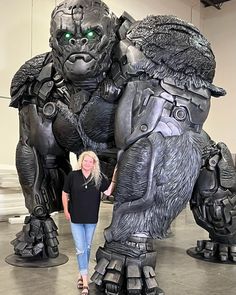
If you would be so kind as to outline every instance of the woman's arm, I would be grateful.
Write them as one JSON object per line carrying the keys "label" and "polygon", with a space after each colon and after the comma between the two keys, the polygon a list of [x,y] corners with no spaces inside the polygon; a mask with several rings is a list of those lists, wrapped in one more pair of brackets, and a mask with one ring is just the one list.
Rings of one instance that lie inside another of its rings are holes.
{"label": "woman's arm", "polygon": [[115,188],[116,184],[116,178],[117,166],[116,166],[113,173],[112,180],[107,190],[103,192],[106,196],[110,196],[113,192]]}
{"label": "woman's arm", "polygon": [[69,194],[63,191],[62,192],[62,202],[64,210],[64,213],[67,220],[70,220],[70,214],[68,210],[68,206]]}

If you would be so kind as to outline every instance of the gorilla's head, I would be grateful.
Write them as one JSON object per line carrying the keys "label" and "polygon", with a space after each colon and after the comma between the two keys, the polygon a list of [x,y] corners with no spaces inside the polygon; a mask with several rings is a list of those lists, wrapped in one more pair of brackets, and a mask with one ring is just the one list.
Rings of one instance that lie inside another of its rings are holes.
{"label": "gorilla's head", "polygon": [[74,82],[96,77],[100,75],[108,69],[110,65],[110,56],[116,37],[117,18],[114,14],[110,13],[108,8],[101,0],[65,0],[54,9],[51,16],[50,43],[52,50],[53,59],[56,70],[62,75],[64,79]]}

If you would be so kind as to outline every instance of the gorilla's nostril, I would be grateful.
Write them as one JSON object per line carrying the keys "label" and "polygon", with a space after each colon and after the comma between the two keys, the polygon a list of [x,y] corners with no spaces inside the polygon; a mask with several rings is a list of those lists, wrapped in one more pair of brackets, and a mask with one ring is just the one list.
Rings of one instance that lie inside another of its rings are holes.
{"label": "gorilla's nostril", "polygon": [[69,40],[69,44],[71,45],[75,45],[76,42],[75,39],[74,40],[73,38]]}
{"label": "gorilla's nostril", "polygon": [[83,45],[87,43],[88,40],[86,38],[82,38],[84,39],[81,39],[81,42]]}

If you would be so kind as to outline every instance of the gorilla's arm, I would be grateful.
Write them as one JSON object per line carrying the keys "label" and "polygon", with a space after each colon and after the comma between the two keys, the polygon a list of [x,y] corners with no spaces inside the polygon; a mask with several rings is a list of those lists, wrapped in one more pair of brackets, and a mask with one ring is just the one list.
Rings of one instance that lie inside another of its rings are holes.
{"label": "gorilla's arm", "polygon": [[195,186],[190,204],[195,219],[198,225],[208,231],[210,240],[201,240],[197,242],[196,252],[200,254],[207,259],[214,257],[223,261],[231,260],[236,261],[236,173],[232,157],[230,151],[224,143],[214,143],[210,138],[203,154],[203,162],[198,179]]}

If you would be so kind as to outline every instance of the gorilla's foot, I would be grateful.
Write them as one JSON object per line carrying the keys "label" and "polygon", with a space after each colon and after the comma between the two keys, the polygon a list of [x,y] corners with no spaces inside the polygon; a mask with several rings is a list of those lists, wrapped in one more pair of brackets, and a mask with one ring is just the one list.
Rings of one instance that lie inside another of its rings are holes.
{"label": "gorilla's foot", "polygon": [[200,254],[206,259],[210,259],[214,258],[219,260],[219,262],[225,262],[230,260],[231,261],[235,263],[236,263],[236,244],[230,245],[212,241],[210,240],[197,240],[197,245],[195,249],[196,253]]}
{"label": "gorilla's foot", "polygon": [[97,252],[97,264],[95,268],[95,271],[91,279],[100,289],[105,291],[106,294],[113,295],[123,294],[134,295],[144,294],[147,295],[164,295],[164,292],[158,286],[155,272],[153,268],[152,262],[155,261],[156,252],[151,252],[143,254],[138,257],[131,257],[123,254],[119,254],[114,252],[109,248],[107,250],[106,246],[105,248],[99,248]]}
{"label": "gorilla's foot", "polygon": [[16,234],[16,239],[10,242],[14,247],[15,254],[26,258],[30,257],[34,257],[38,256],[40,258],[54,258],[59,255],[58,246],[59,243],[57,237],[57,227],[52,218],[48,216],[44,218],[38,218],[32,215],[26,217],[22,231]]}

